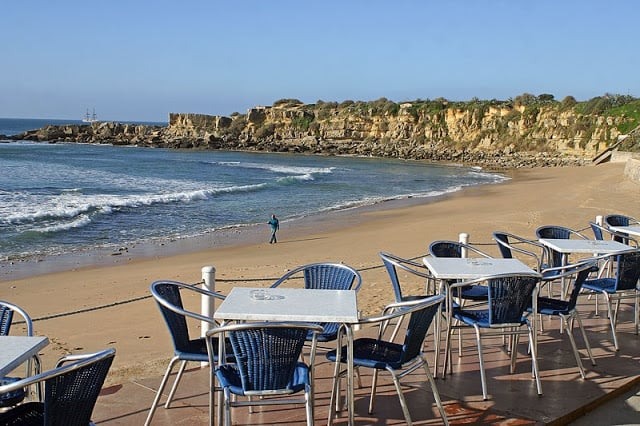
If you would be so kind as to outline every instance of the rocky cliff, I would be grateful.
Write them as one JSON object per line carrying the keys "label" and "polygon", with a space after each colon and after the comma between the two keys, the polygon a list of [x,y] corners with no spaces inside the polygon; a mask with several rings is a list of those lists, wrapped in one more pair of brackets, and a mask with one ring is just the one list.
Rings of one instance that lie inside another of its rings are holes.
{"label": "rocky cliff", "polygon": [[246,114],[234,114],[230,117],[195,114],[170,113],[167,127],[137,126],[109,122],[95,123],[88,126],[51,126],[13,138],[46,141],[69,141],[95,143],[130,144],[153,147],[218,149],[375,156],[460,162],[495,167],[553,166],[584,163],[614,142],[633,119],[626,116],[579,112],[577,108],[558,102],[520,104],[511,102],[477,101],[454,103],[446,101],[417,101],[398,104],[384,99],[372,102],[356,102],[303,104],[295,100],[282,100],[272,106],[251,108]]}

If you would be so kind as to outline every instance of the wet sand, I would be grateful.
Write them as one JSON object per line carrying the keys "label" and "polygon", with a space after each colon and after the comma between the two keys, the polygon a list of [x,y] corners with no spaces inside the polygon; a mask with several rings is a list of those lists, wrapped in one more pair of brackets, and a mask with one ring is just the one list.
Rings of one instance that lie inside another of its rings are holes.
{"label": "wet sand", "polygon": [[[36,333],[48,336],[52,342],[43,352],[44,368],[52,367],[58,357],[68,352],[85,352],[110,347],[117,348],[117,356],[109,379],[110,383],[161,373],[172,353],[169,336],[155,304],[149,295],[149,286],[154,280],[167,279],[193,283],[201,281],[201,268],[210,264],[216,268],[216,288],[224,294],[235,285],[267,286],[290,268],[306,263],[322,261],[343,262],[362,271],[363,284],[358,296],[359,307],[365,313],[374,313],[393,300],[392,290],[377,254],[382,250],[404,257],[418,258],[426,253],[429,242],[438,239],[458,239],[459,232],[469,233],[471,243],[492,254],[499,255],[490,234],[497,229],[533,238],[536,227],[546,224],[556,224],[582,230],[598,215],[617,213],[640,216],[640,185],[626,179],[623,174],[624,164],[606,164],[598,166],[519,170],[508,172],[513,179],[502,184],[470,188],[430,202],[416,199],[383,203],[373,207],[314,217],[302,221],[281,223],[277,245],[268,245],[269,227],[242,230],[210,243],[183,241],[184,253],[153,251],[151,255],[128,252],[115,256],[105,253],[97,262],[90,259],[66,259],[67,265],[46,260],[30,270],[26,268],[21,278],[7,278],[7,274],[0,275],[0,298],[21,305],[37,320],[34,325]],[[195,310],[200,308],[199,297],[186,299],[187,306]],[[415,288],[419,292],[422,284],[416,281]],[[193,333],[200,333],[195,323]],[[584,233],[592,236],[589,228]]]}

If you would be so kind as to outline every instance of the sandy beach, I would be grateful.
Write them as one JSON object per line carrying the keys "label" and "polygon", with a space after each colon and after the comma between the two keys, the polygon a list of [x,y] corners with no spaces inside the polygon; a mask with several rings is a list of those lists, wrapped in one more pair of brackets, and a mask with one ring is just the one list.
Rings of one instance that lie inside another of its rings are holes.
{"label": "sandy beach", "polygon": [[[154,280],[165,279],[194,283],[201,281],[201,267],[211,265],[216,268],[216,289],[226,294],[235,285],[267,286],[290,268],[306,263],[321,261],[343,262],[361,271],[363,284],[358,296],[359,306],[365,314],[375,312],[393,299],[391,287],[378,255],[381,250],[412,258],[424,255],[430,242],[437,239],[456,239],[461,232],[469,233],[471,243],[492,254],[499,254],[491,238],[492,231],[501,230],[532,238],[537,227],[544,224],[558,224],[581,230],[597,215],[618,213],[640,216],[640,186],[623,176],[624,164],[606,164],[598,166],[517,170],[507,173],[513,179],[502,184],[470,188],[432,202],[412,205],[389,202],[370,208],[317,218],[312,221],[281,224],[278,244],[268,245],[268,227],[251,237],[242,237],[222,247],[203,249],[179,255],[112,259],[113,265],[80,266],[73,269],[0,282],[0,298],[20,305],[36,319],[78,311],[87,311],[35,321],[36,334],[49,336],[51,343],[43,353],[44,368],[50,368],[58,357],[69,352],[87,352],[109,347],[118,349],[109,382],[116,383],[130,378],[161,374],[172,353],[169,336],[155,304],[149,296],[149,286]],[[194,310],[199,310],[200,299],[194,297],[185,303]],[[584,234],[592,235],[590,228]]]}

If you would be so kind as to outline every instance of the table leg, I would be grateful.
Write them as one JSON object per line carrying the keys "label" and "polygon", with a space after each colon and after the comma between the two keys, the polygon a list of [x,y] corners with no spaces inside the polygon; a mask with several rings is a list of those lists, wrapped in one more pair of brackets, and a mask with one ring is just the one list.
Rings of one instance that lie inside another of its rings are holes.
{"label": "table leg", "polygon": [[347,340],[347,389],[348,411],[349,418],[348,419],[348,423],[350,426],[354,425],[354,361],[354,347],[353,328],[349,323],[345,325]]}

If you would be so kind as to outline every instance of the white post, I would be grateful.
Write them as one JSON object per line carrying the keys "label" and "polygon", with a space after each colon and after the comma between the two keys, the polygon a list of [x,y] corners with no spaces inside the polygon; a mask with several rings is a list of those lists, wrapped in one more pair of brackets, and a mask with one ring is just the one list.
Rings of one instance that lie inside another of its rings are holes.
{"label": "white post", "polygon": [[603,226],[603,216],[601,215],[597,215],[595,218],[595,223],[598,225]]}
{"label": "white post", "polygon": [[[469,234],[465,233],[460,233],[459,236],[459,242],[464,244],[468,244],[469,236]],[[468,254],[466,248],[462,248],[461,253],[462,257],[465,258],[466,258]]]}
{"label": "white post", "polygon": [[[203,282],[202,287],[205,290],[215,292],[215,267],[211,266],[206,266],[201,268]],[[212,318],[215,311],[215,298],[205,295],[201,295],[201,315]],[[211,328],[211,324],[205,321],[201,321],[201,336],[204,337],[207,331]],[[205,367],[208,363],[205,362],[201,363],[201,367]]]}

